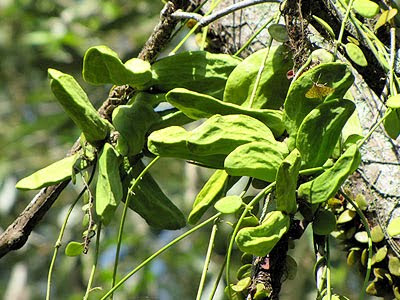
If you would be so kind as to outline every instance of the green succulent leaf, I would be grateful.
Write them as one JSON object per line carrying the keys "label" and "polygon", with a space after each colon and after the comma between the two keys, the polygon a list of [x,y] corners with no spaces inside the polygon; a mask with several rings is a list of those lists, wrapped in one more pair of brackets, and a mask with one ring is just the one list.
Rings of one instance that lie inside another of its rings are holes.
{"label": "green succulent leaf", "polygon": [[313,16],[314,20],[316,20],[327,32],[333,39],[335,38],[335,34],[331,26],[324,20],[314,15]]}
{"label": "green succulent leaf", "polygon": [[397,218],[394,218],[390,221],[388,226],[387,229],[387,233],[391,236],[393,237],[394,236],[400,235],[400,217],[395,217]]}
{"label": "green succulent leaf", "polygon": [[37,171],[29,176],[22,179],[17,182],[16,188],[23,190],[34,190],[53,185],[68,179],[72,176],[73,172],[73,168],[75,163],[79,157],[79,154],[74,154],[74,155],[64,158],[44,168]]}
{"label": "green succulent leaf", "polygon": [[336,218],[332,211],[324,209],[320,209],[316,215],[313,221],[312,228],[313,228],[313,232],[318,235],[327,235],[334,231],[336,227]]}
{"label": "green succulent leaf", "polygon": [[353,9],[364,18],[372,18],[376,16],[380,11],[380,8],[378,4],[372,1],[368,0],[355,0],[353,3]]}
{"label": "green succulent leaf", "polygon": [[232,70],[241,62],[241,59],[225,54],[215,54],[204,51],[187,51],[163,58],[157,61],[152,65],[153,79],[149,84],[158,90],[167,92],[175,88],[184,88],[191,89],[197,92],[207,94],[217,98],[222,99],[227,79]]}
{"label": "green succulent leaf", "polygon": [[121,105],[114,109],[112,116],[112,120],[116,130],[121,134],[117,142],[116,149],[123,155],[133,156],[141,152],[145,144],[145,137],[152,125],[159,121],[160,117],[153,109],[150,103],[148,103],[142,100],[137,100],[130,105]]}
{"label": "green succulent leaf", "polygon": [[188,218],[188,222],[193,225],[197,223],[203,215],[221,196],[228,182],[229,175],[223,170],[216,170],[213,174],[208,180],[197,195],[195,200],[191,211]]}
{"label": "green succulent leaf", "polygon": [[321,203],[326,201],[335,195],[339,188],[347,178],[350,175],[356,170],[361,161],[361,157],[357,145],[351,145],[341,156],[332,167],[326,170],[320,175],[314,179],[299,186],[298,192],[298,196],[307,200],[313,204]]}
{"label": "green succulent leaf", "polygon": [[384,127],[386,132],[389,136],[390,138],[395,139],[400,135],[400,109],[390,109],[392,110],[385,112],[389,115],[384,119]]}
{"label": "green succulent leaf", "polygon": [[[137,213],[152,227],[156,229],[175,230],[182,228],[186,225],[186,221],[185,217],[178,207],[168,198],[153,178],[150,173],[147,172],[140,180],[133,191],[129,196],[129,208]],[[128,160],[125,158],[124,165],[123,187],[124,195],[123,199],[126,199],[126,194],[131,185],[137,180],[140,173],[144,170],[145,166],[140,160],[136,162],[133,168]]]}
{"label": "green succulent leaf", "polygon": [[322,166],[325,161],[331,156],[338,141],[343,127],[352,114],[355,109],[355,105],[352,101],[344,99],[333,99],[325,102],[319,105],[306,116],[300,126],[297,134],[296,147],[301,154],[304,169],[318,166]]}
{"label": "green succulent leaf", "polygon": [[84,248],[83,244],[78,242],[72,241],[68,243],[65,249],[65,254],[72,257],[74,256],[78,256],[82,254],[84,249]]}
{"label": "green succulent leaf", "polygon": [[301,165],[301,157],[300,152],[295,148],[282,162],[279,167],[276,178],[276,205],[277,209],[284,212],[288,214],[295,214],[297,210],[296,195],[297,181],[299,172]]}
{"label": "green succulent leaf", "polygon": [[217,201],[214,205],[215,209],[224,214],[231,214],[237,211],[242,206],[243,202],[241,197],[233,195],[234,196],[228,196],[224,197]]}
{"label": "green succulent leaf", "polygon": [[284,43],[288,41],[289,39],[286,26],[282,24],[272,24],[268,27],[268,31],[271,37],[278,42]]}
{"label": "green succulent leaf", "polygon": [[[277,109],[281,107],[284,101],[290,83],[286,74],[293,66],[290,50],[287,46],[281,45],[276,47],[271,47],[270,50],[264,49],[258,51],[249,56],[236,67],[229,76],[227,80],[226,87],[223,98],[224,102],[228,102],[250,108],[266,108]],[[259,70],[263,65],[263,70],[256,89],[254,93],[253,91],[256,83]],[[268,56],[264,64],[264,58],[268,52]]]}
{"label": "green succulent leaf", "polygon": [[309,70],[303,74],[291,84],[285,100],[283,120],[290,137],[289,144],[289,148],[293,150],[298,130],[305,117],[320,104],[331,99],[342,99],[349,88],[353,83],[354,79],[350,68],[347,64],[339,62],[333,62],[331,63],[323,63]]}
{"label": "green succulent leaf", "polygon": [[284,126],[282,120],[282,112],[278,110],[266,109],[255,109],[247,108],[234,104],[222,101],[207,95],[180,88],[176,88],[167,93],[166,97],[167,101],[173,105],[189,117],[195,120],[203,118],[208,118],[215,114],[225,115],[242,114],[255,118],[263,123],[271,129],[275,136],[280,136],[284,130]]}
{"label": "green succulent leaf", "polygon": [[259,141],[276,141],[271,131],[266,125],[254,118],[244,115],[228,115],[224,116],[218,115],[214,115],[207,120],[200,126],[193,130],[187,141],[188,149],[193,153],[199,155],[228,154],[234,150],[239,146],[250,142]]}
{"label": "green succulent leaf", "polygon": [[152,80],[151,66],[148,62],[135,58],[128,61],[124,65],[118,56],[118,54],[106,46],[96,46],[88,49],[85,54],[83,64],[83,79],[89,83],[97,85],[104,84],[109,84],[120,85],[129,84],[134,87],[141,87]]}
{"label": "green succulent leaf", "polygon": [[84,91],[72,76],[53,69],[48,69],[48,74],[50,78],[50,84],[52,91],[63,108],[68,115],[73,121],[82,131],[86,139],[90,143],[95,143],[93,142],[104,140],[109,132],[110,124],[104,119],[102,119],[90,102],[85,92]]}
{"label": "green succulent leaf", "polygon": [[173,126],[155,131],[150,134],[148,138],[148,148],[151,153],[163,157],[173,157],[196,162],[207,167],[221,169],[223,165],[226,155],[221,154],[209,155],[198,155],[191,152],[187,146],[187,142],[192,133],[187,131],[183,127],[177,126]]}
{"label": "green succulent leaf", "polygon": [[369,64],[368,63],[361,49],[356,45],[352,43],[347,43],[345,46],[346,52],[347,54],[353,62],[360,66],[365,67]]}
{"label": "green succulent leaf", "polygon": [[103,148],[102,152],[100,154],[98,162],[98,177],[96,187],[96,193],[95,204],[96,214],[101,217],[103,223],[107,225],[111,220],[114,215],[115,210],[121,201],[123,196],[122,185],[119,172],[119,167],[121,163],[121,159],[118,157],[119,155],[116,151],[110,144],[106,143]]}
{"label": "green succulent leaf", "polygon": [[284,158],[289,154],[286,144],[274,141],[272,142],[267,140],[260,142],[252,142],[239,146],[228,155],[224,163],[224,167],[227,173],[234,176],[249,176],[269,182],[275,181],[278,169]]}
{"label": "green succulent leaf", "polygon": [[235,240],[240,250],[244,252],[250,253],[254,255],[263,257],[267,255],[274,247],[280,239],[287,231],[290,225],[290,217],[283,213],[279,211],[273,211],[268,213],[265,218],[261,225],[254,227],[246,227],[241,229],[236,236]]}

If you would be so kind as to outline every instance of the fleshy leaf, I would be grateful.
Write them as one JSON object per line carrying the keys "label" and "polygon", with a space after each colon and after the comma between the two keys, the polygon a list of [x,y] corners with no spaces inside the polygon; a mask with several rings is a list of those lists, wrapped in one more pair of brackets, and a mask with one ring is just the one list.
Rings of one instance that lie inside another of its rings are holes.
{"label": "fleshy leaf", "polygon": [[361,161],[361,157],[357,145],[351,145],[340,157],[331,168],[327,169],[320,175],[313,180],[300,185],[298,191],[298,196],[302,198],[307,199],[310,203],[315,204],[324,202],[333,197],[340,187],[348,177],[350,175],[356,170]]}
{"label": "fleshy leaf", "polygon": [[110,144],[106,143],[103,148],[102,152],[100,154],[98,162],[98,177],[96,187],[96,195],[95,204],[96,214],[101,217],[104,224],[108,224],[111,220],[117,207],[122,199],[123,194],[121,181],[119,173],[119,166],[121,162],[117,152]]}
{"label": "fleshy leaf", "polygon": [[267,140],[272,141],[276,141],[271,131],[266,125],[254,118],[244,115],[228,115],[224,116],[218,115],[214,115],[207,120],[201,125],[192,131],[187,141],[188,148],[192,153],[200,155],[227,154],[227,155],[239,146],[250,142]]}
{"label": "fleshy leaf", "polygon": [[288,214],[292,214],[296,213],[297,209],[296,197],[296,193],[298,174],[300,169],[301,163],[301,157],[300,152],[295,148],[283,161],[279,167],[276,178],[276,203],[277,209],[284,212]]}
{"label": "fleshy leaf", "polygon": [[360,66],[365,67],[369,64],[368,63],[361,49],[356,45],[352,43],[347,43],[345,46],[346,52],[352,61]]}
{"label": "fleshy leaf", "polygon": [[[285,98],[290,83],[286,74],[293,66],[290,50],[284,44],[277,47],[272,47],[269,51],[265,48],[254,53],[241,62],[232,72],[229,76],[227,81],[223,99],[224,101],[250,108],[266,108],[277,109],[281,107]],[[256,83],[259,70],[262,65],[264,66],[256,91],[253,93],[254,87]],[[268,56],[264,64],[264,58],[268,52]]]}
{"label": "fleshy leaf", "polygon": [[240,250],[260,257],[266,256],[275,246],[283,235],[288,231],[290,224],[290,217],[279,211],[273,211],[268,213],[261,225],[254,227],[246,227],[241,229],[236,236],[235,240]]}
{"label": "fleshy leaf", "polygon": [[153,78],[149,85],[161,91],[167,92],[175,88],[184,88],[191,89],[197,92],[207,94],[222,100],[226,82],[229,75],[232,71],[241,61],[241,59],[225,54],[215,54],[204,51],[188,51],[165,57],[155,62],[152,66]]}
{"label": "fleshy leaf", "polygon": [[68,115],[73,121],[82,131],[87,141],[91,143],[105,139],[109,131],[110,126],[106,120],[101,118],[89,100],[85,92],[71,75],[66,74],[54,69],[48,69],[48,74],[50,78],[50,85],[54,94]]}
{"label": "fleshy leaf", "polygon": [[274,141],[267,141],[247,143],[238,147],[228,155],[224,162],[224,166],[227,173],[234,176],[249,176],[269,182],[274,182],[277,175],[277,171],[283,160],[289,154],[286,144]]}
{"label": "fleshy leaf", "polygon": [[273,24],[268,27],[268,31],[271,37],[278,42],[284,43],[288,41],[289,39],[286,26],[282,24]]}
{"label": "fleshy leaf", "polygon": [[192,210],[189,215],[188,222],[193,225],[197,223],[210,206],[214,204],[222,194],[224,188],[227,184],[228,180],[228,174],[223,170],[217,170],[211,176],[202,188],[196,197],[195,201],[194,201]]}
{"label": "fleshy leaf", "polygon": [[69,242],[65,249],[65,254],[68,256],[78,256],[82,254],[84,249],[84,248],[83,244],[78,242],[72,241],[70,242]]}
{"label": "fleshy leaf", "polygon": [[308,168],[320,166],[332,155],[335,146],[340,136],[342,129],[355,109],[355,105],[352,101],[344,99],[335,99],[323,103],[319,105],[306,116],[300,126],[297,135],[296,144],[296,148],[300,151],[303,162],[303,167]]}
{"label": "fleshy leaf", "polygon": [[173,105],[189,117],[196,120],[203,118],[208,118],[215,114],[225,115],[240,114],[246,115],[254,118],[260,121],[269,127],[276,136],[280,136],[284,130],[284,126],[282,120],[282,112],[278,110],[266,109],[253,109],[222,101],[207,95],[180,88],[176,88],[169,92],[166,96],[167,101]]}
{"label": "fleshy leaf", "polygon": [[242,198],[238,196],[232,195],[234,196],[228,196],[224,197],[217,201],[214,205],[215,209],[224,214],[231,214],[237,211],[242,205]]}
{"label": "fleshy leaf", "polygon": [[400,235],[400,217],[399,217],[392,219],[389,224],[387,228],[387,233],[391,236],[393,237],[394,236]]}
{"label": "fleshy leaf", "polygon": [[378,4],[372,1],[368,0],[355,0],[353,3],[353,9],[364,18],[372,18],[378,14],[380,10],[380,8]]}
{"label": "fleshy leaf", "polygon": [[83,65],[83,79],[89,83],[97,85],[111,83],[109,84],[120,85],[129,84],[135,87],[140,87],[149,82],[152,78],[151,67],[149,63],[136,58],[130,60],[124,65],[118,56],[118,54],[106,46],[96,46],[88,49],[85,54]]}
{"label": "fleshy leaf", "polygon": [[38,189],[59,183],[60,182],[68,179],[72,176],[74,164],[79,157],[79,154],[74,154],[74,155],[67,157],[52,164],[44,168],[37,171],[31,175],[20,180],[16,183],[16,188],[23,190],[33,190]]}

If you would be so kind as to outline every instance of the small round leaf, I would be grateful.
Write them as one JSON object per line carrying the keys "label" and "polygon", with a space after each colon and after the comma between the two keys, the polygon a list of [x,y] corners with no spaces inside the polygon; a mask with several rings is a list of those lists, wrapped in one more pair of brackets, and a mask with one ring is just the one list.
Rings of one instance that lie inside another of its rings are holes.
{"label": "small round leaf", "polygon": [[381,227],[378,225],[371,229],[371,238],[374,243],[378,243],[382,241],[384,238],[384,234]]}
{"label": "small round leaf", "polygon": [[273,24],[268,27],[268,29],[269,33],[273,39],[279,42],[281,42],[283,43],[288,41],[289,39],[287,32],[286,26],[282,24]]}
{"label": "small round leaf", "polygon": [[248,288],[250,286],[251,282],[251,277],[246,277],[242,279],[236,283],[238,284],[232,286],[232,290],[236,292],[241,292]]}
{"label": "small round leaf", "polygon": [[336,218],[334,214],[329,210],[320,210],[317,214],[312,224],[313,232],[318,235],[327,235],[333,231],[335,229],[336,225]]}
{"label": "small round leaf", "polygon": [[400,94],[398,94],[389,98],[388,99],[386,103],[387,107],[394,109],[400,108]]}
{"label": "small round leaf", "polygon": [[350,210],[346,210],[342,212],[338,219],[337,223],[340,224],[346,223],[350,221],[355,217],[356,213],[355,211]]}
{"label": "small round leaf", "polygon": [[83,244],[78,242],[73,241],[69,243],[68,244],[65,249],[65,254],[68,256],[77,256],[83,253],[84,248]]}
{"label": "small round leaf", "polygon": [[398,217],[393,219],[392,219],[389,224],[387,228],[387,232],[391,237],[396,236],[400,234],[400,217]]}
{"label": "small round leaf", "polygon": [[224,214],[230,214],[235,212],[241,207],[242,203],[242,198],[234,195],[235,196],[227,196],[222,198],[216,202],[214,206],[216,210]]}
{"label": "small round leaf", "polygon": [[363,67],[367,66],[369,64],[368,63],[361,49],[356,45],[352,43],[347,43],[345,46],[346,52],[347,54],[353,62]]}
{"label": "small round leaf", "polygon": [[355,237],[356,240],[361,243],[368,243],[368,235],[366,231],[360,231],[362,232],[357,232],[354,237]]}
{"label": "small round leaf", "polygon": [[378,14],[380,10],[380,8],[378,4],[372,1],[368,0],[355,0],[353,4],[353,9],[364,18],[372,18]]}

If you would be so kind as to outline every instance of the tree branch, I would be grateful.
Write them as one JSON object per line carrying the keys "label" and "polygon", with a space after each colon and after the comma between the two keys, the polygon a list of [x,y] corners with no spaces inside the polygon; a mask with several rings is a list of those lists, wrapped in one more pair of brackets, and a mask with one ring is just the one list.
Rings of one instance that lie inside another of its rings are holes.
{"label": "tree branch", "polygon": [[234,12],[235,11],[251,6],[264,3],[270,3],[272,2],[277,3],[281,3],[281,0],[245,0],[231,5],[223,9],[211,14],[207,16],[203,16],[199,14],[195,13],[186,12],[179,10],[170,15],[174,18],[179,19],[193,19],[198,22],[200,27],[203,27],[208,25],[214,21]]}
{"label": "tree branch", "polygon": [[[41,220],[68,184],[71,180],[66,180],[62,182],[42,189],[6,230],[0,236],[0,258],[11,251],[21,248],[26,242],[31,232]],[[173,0],[166,3],[161,13],[160,20],[140,53],[138,57],[148,61],[153,62],[158,54],[166,45],[176,25],[179,21],[170,17],[172,13],[179,9],[186,9],[189,5],[188,1],[177,0]],[[112,111],[115,107],[115,99],[119,99],[118,103],[122,104],[126,103],[134,92],[130,86],[125,85],[112,88],[107,99],[104,102],[98,111],[101,117],[111,120]],[[79,151],[81,147],[78,139],[67,155],[71,155]]]}

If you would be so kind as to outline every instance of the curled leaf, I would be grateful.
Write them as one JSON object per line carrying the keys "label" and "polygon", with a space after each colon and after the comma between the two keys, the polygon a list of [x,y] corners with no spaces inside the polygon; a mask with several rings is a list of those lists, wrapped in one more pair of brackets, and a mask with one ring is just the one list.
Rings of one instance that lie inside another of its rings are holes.
{"label": "curled leaf", "polygon": [[279,211],[273,211],[268,213],[265,218],[261,225],[254,227],[246,227],[241,229],[236,236],[235,240],[238,246],[241,251],[250,253],[257,256],[265,256],[271,251],[282,236],[286,233],[289,228],[290,222],[290,217],[283,213]]}
{"label": "curled leaf", "polygon": [[332,167],[326,170],[320,175],[313,180],[302,184],[298,190],[298,196],[306,199],[313,204],[324,202],[333,197],[340,187],[351,173],[352,174],[357,168],[361,161],[361,157],[357,145],[351,145],[341,156]]}
{"label": "curled leaf", "polygon": [[50,85],[53,92],[67,114],[82,131],[87,141],[91,143],[105,139],[109,131],[110,126],[106,120],[102,119],[90,102],[85,92],[71,75],[66,74],[54,69],[48,69],[48,74],[50,78]]}
{"label": "curled leaf", "polygon": [[96,187],[96,195],[95,204],[96,214],[101,217],[104,224],[108,224],[111,220],[117,207],[122,199],[123,196],[122,185],[119,173],[119,166],[121,162],[119,155],[110,144],[106,143],[103,148],[102,152],[100,154],[98,162],[98,177]]}
{"label": "curled leaf", "polygon": [[119,58],[117,53],[106,46],[96,46],[88,49],[85,54],[83,65],[83,77],[86,82],[93,84],[105,84],[110,83],[116,85],[120,85],[129,84],[135,87],[140,87],[149,82],[152,78],[151,67],[149,63],[137,58],[134,58],[128,61],[124,65]]}
{"label": "curled leaf", "polygon": [[228,182],[228,174],[223,170],[217,170],[208,180],[197,195],[195,200],[193,204],[192,210],[189,215],[188,220],[189,224],[196,224],[207,210],[210,206],[214,204],[222,194],[224,188]]}
{"label": "curled leaf", "polygon": [[284,130],[284,126],[282,120],[282,114],[280,110],[264,109],[253,109],[222,101],[207,95],[180,88],[176,88],[167,93],[166,97],[167,101],[173,105],[189,117],[196,120],[203,118],[208,118],[215,114],[225,115],[242,114],[252,117],[260,121],[270,128],[277,137],[282,134]]}
{"label": "curled leaf", "polygon": [[[257,51],[249,56],[236,67],[229,76],[226,85],[223,98],[224,102],[228,102],[250,108],[266,108],[277,109],[281,107],[285,98],[290,82],[287,78],[286,73],[293,68],[290,51],[287,46],[281,45],[276,47],[271,47],[270,50],[264,49]],[[261,75],[259,79],[257,87],[255,87],[260,67],[263,67]],[[264,64],[265,57],[268,52],[268,56]]]}

